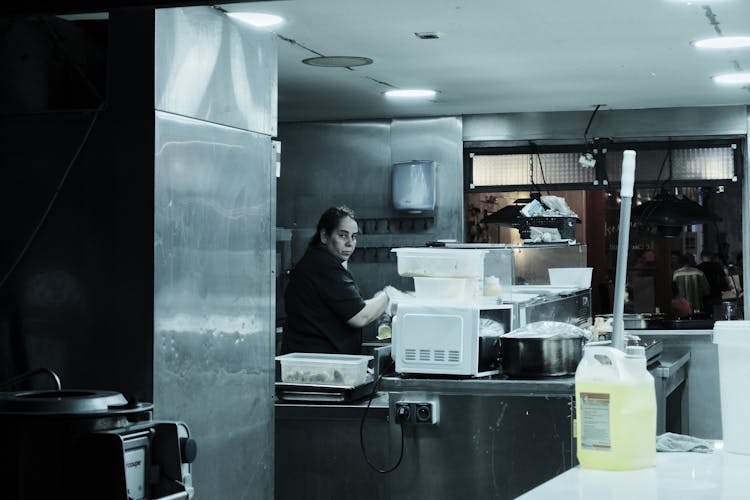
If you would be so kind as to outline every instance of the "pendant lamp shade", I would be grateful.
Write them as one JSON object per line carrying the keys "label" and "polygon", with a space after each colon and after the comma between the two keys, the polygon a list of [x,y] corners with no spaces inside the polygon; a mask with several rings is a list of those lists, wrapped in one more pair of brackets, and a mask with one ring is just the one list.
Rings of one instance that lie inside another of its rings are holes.
{"label": "pendant lamp shade", "polygon": [[715,222],[722,220],[718,216],[703,206],[685,197],[677,196],[662,192],[657,195],[655,199],[644,203],[633,208],[631,214],[631,219],[637,223],[657,226],[660,232],[666,237],[674,237],[680,234],[682,226]]}

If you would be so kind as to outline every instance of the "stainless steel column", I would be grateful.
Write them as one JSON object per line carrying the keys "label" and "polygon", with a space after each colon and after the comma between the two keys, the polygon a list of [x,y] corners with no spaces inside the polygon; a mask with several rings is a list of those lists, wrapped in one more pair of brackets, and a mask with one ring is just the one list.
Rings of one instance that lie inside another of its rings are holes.
{"label": "stainless steel column", "polygon": [[266,499],[273,498],[274,283],[275,236],[274,231],[275,175],[271,163],[271,138],[276,132],[276,38],[271,34],[235,24],[214,8],[196,7],[156,12],[154,306],[154,401],[156,418],[185,420],[200,447],[193,471],[197,499]]}

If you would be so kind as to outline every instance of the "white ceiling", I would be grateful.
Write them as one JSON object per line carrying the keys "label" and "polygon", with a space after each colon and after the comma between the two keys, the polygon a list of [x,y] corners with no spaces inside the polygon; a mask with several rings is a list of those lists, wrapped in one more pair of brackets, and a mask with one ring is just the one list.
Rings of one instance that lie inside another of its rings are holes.
{"label": "white ceiling", "polygon": [[[710,79],[712,75],[741,70],[750,72],[750,48],[712,51],[695,49],[690,41],[716,35],[750,34],[750,0],[709,0],[694,2],[675,0],[287,0],[228,4],[221,6],[231,12],[248,11],[281,14],[287,22],[273,31],[296,44],[279,38],[279,121],[327,120],[546,111],[590,110],[600,103],[603,109],[623,109],[750,104],[750,86],[719,86]],[[310,50],[326,56],[361,56],[373,59],[373,64],[350,69],[312,67],[300,62],[316,55]],[[428,87],[440,92],[433,100],[396,104],[382,94],[389,88]],[[439,40],[420,40],[414,32],[439,32]]]}

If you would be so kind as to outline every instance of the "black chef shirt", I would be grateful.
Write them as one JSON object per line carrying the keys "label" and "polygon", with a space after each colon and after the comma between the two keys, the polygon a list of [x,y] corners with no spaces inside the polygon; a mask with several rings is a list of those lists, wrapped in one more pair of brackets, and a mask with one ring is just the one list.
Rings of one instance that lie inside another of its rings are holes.
{"label": "black chef shirt", "polygon": [[339,259],[332,255],[324,248],[310,247],[291,273],[289,283],[285,292],[285,308],[287,316],[282,343],[282,353],[303,352],[350,354],[361,354],[362,330],[348,325],[347,321],[364,308],[365,303],[351,273],[343,266]]}

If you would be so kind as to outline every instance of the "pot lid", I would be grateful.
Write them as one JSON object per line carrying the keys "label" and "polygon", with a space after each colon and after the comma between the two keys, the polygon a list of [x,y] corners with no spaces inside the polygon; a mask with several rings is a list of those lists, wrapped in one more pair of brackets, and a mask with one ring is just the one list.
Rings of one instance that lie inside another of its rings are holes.
{"label": "pot lid", "polygon": [[128,401],[120,392],[92,390],[54,390],[50,391],[24,391],[0,393],[0,415],[75,416],[110,416],[141,412],[151,410],[153,405],[149,403],[143,403]]}
{"label": "pot lid", "polygon": [[578,338],[587,338],[586,331],[577,326],[572,324],[554,321],[539,321],[526,324],[525,326],[518,328],[502,336],[502,339],[514,338],[521,339],[555,339]]}

